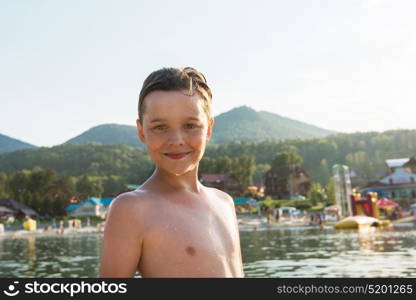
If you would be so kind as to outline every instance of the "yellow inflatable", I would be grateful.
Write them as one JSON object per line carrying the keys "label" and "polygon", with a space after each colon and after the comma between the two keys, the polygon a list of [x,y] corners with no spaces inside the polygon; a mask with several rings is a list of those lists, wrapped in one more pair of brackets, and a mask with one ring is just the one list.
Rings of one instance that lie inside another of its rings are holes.
{"label": "yellow inflatable", "polygon": [[30,218],[26,219],[23,223],[23,228],[26,230],[31,231],[35,231],[37,226],[36,225],[36,221]]}
{"label": "yellow inflatable", "polygon": [[334,228],[339,229],[355,229],[365,227],[371,227],[369,226],[377,227],[386,226],[390,224],[390,220],[380,220],[376,218],[366,216],[362,216],[360,215],[358,216],[353,216],[347,217],[341,220],[334,225]]}

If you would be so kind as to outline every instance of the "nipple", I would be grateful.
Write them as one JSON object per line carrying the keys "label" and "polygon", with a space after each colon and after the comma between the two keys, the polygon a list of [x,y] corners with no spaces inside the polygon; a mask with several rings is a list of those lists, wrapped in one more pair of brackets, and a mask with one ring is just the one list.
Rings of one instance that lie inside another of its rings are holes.
{"label": "nipple", "polygon": [[188,255],[193,256],[195,255],[196,251],[193,247],[189,246],[187,248],[186,246],[186,251]]}

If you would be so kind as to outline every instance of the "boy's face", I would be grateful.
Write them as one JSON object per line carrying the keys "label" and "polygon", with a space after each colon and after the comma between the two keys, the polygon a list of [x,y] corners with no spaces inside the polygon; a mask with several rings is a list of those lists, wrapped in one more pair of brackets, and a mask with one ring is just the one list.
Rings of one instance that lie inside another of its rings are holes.
{"label": "boy's face", "polygon": [[211,138],[214,119],[209,120],[204,110],[203,103],[199,95],[187,96],[186,92],[176,91],[155,91],[148,94],[144,100],[144,111],[142,123],[137,120],[138,135],[141,141],[146,144],[149,154],[157,166],[173,174],[180,175],[192,170],[197,166],[203,155],[207,141]]}

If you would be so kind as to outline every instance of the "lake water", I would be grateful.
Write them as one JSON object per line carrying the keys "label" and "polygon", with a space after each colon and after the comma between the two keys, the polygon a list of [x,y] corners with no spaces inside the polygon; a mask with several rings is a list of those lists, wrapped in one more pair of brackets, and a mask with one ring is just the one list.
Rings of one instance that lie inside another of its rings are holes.
{"label": "lake water", "polygon": [[[403,277],[416,277],[416,228],[411,224],[403,224],[399,227],[395,226],[385,229],[376,229],[372,231],[340,230],[329,229],[323,230],[311,227],[293,227],[279,228],[270,230],[240,231],[244,268],[246,277]],[[80,234],[76,235],[11,238],[0,238],[0,277],[97,277],[99,258],[102,242],[102,234]]]}

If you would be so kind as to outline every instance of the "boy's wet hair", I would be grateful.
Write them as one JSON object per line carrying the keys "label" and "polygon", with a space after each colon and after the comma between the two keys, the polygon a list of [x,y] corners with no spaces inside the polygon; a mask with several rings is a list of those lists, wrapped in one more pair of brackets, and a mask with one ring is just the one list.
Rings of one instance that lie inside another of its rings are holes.
{"label": "boy's wet hair", "polygon": [[154,71],[146,78],[140,91],[138,109],[139,120],[142,122],[145,108],[144,103],[144,98],[150,93],[154,91],[184,91],[186,94],[191,96],[197,93],[204,102],[204,109],[209,119],[211,119],[211,104],[212,94],[205,77],[202,73],[191,67],[186,67],[181,69],[177,68],[164,68]]}

